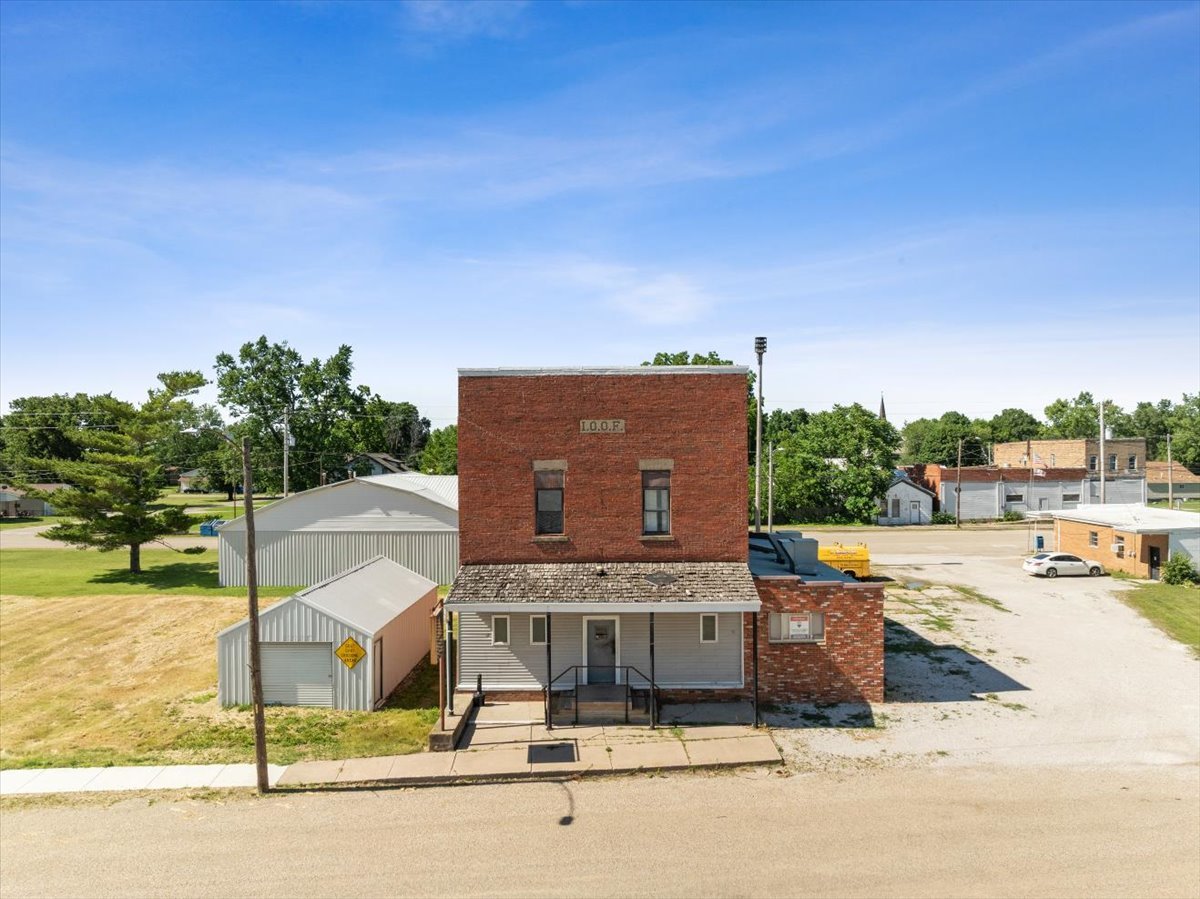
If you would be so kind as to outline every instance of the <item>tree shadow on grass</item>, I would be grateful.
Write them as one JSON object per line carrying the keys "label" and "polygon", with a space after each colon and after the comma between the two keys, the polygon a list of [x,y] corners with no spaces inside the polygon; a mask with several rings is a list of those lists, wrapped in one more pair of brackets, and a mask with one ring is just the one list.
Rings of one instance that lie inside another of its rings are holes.
{"label": "tree shadow on grass", "polygon": [[961,647],[950,644],[937,644],[892,619],[885,619],[885,695],[888,702],[918,702],[925,703],[979,700],[979,695],[1015,691],[1028,691],[1027,687]]}
{"label": "tree shadow on grass", "polygon": [[146,567],[141,573],[132,573],[126,569],[118,569],[97,574],[90,578],[90,583],[114,585],[137,586],[160,590],[165,589],[192,588],[203,590],[211,590],[219,587],[217,570],[215,561],[197,562],[187,562],[182,561]]}

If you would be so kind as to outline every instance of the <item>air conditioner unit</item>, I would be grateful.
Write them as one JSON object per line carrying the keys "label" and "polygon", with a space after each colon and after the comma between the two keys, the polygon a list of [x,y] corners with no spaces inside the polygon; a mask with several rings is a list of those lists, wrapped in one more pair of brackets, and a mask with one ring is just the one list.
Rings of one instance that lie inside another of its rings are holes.
{"label": "air conditioner unit", "polygon": [[1119,555],[1123,555],[1125,547],[1124,544],[1115,543],[1110,545],[1110,550],[1115,554]]}

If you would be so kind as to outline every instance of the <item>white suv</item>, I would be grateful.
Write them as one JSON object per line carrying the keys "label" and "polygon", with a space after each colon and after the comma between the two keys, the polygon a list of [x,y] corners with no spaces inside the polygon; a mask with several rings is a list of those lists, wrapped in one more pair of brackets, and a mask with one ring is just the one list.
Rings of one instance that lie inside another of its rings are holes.
{"label": "white suv", "polygon": [[1062,553],[1051,553],[1041,552],[1023,562],[1023,570],[1031,574],[1053,578],[1059,576],[1077,575],[1100,576],[1105,571],[1099,562],[1082,559],[1073,555]]}

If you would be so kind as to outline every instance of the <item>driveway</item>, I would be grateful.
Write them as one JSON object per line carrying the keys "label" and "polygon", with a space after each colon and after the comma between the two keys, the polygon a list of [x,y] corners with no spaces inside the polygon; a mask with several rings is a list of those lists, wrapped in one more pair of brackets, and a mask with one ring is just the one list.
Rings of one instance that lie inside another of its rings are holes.
{"label": "driveway", "polygon": [[789,707],[769,719],[789,761],[818,768],[888,764],[1047,766],[1093,766],[1194,765],[1200,762],[1200,664],[1189,649],[1166,636],[1120,600],[1119,594],[1132,586],[1110,578],[1035,579],[1021,572],[1019,556],[988,558],[939,554],[909,557],[878,570],[913,588],[889,589],[887,608],[886,702],[869,708]]}
{"label": "driveway", "polygon": [[[40,533],[54,526],[42,524],[24,528],[13,528],[0,531],[0,549],[72,549],[68,544],[43,537]],[[151,542],[143,545],[146,550],[165,546],[175,549],[182,549],[190,547],[202,547],[216,550],[217,544],[217,537],[188,536],[166,537],[162,543]]]}

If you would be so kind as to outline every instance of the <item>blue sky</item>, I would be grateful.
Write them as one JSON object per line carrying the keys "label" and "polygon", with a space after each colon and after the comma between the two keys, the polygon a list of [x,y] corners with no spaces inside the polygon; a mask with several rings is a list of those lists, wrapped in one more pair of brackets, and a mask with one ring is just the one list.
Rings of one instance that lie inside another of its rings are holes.
{"label": "blue sky", "polygon": [[662,350],[710,351],[750,364],[754,335],[767,334],[767,406],[816,409],[858,401],[873,408],[882,389],[896,421],[958,409],[975,417],[1017,404],[1037,413],[1053,398],[1087,389],[1125,404],[1200,391],[1200,5],[1193,3],[950,4],[290,3],[6,3],[0,14],[0,399],[78,389],[138,398],[162,369],[210,368],[214,357],[264,333],[313,357],[353,345],[357,378],[388,398],[413,400],[438,426],[454,420],[457,366],[636,364]]}

